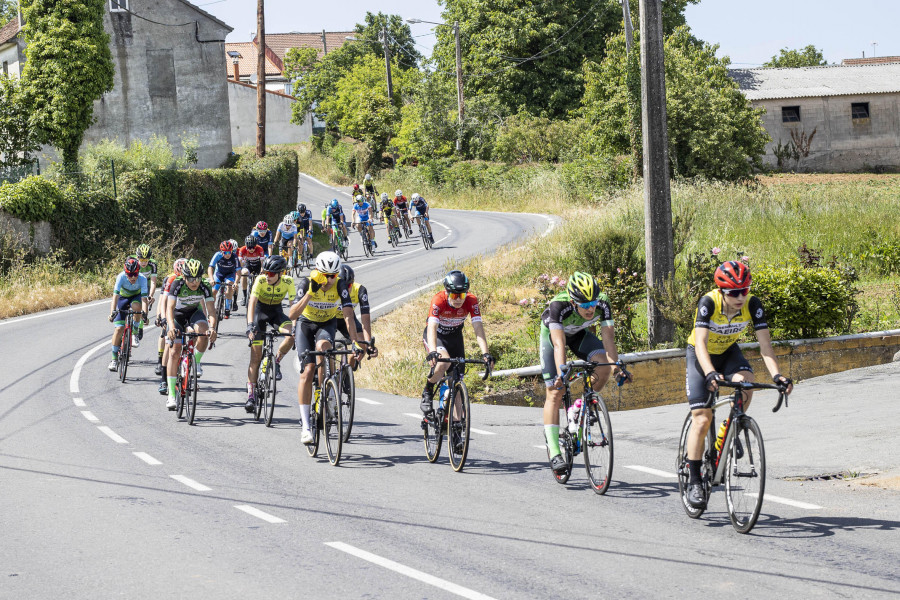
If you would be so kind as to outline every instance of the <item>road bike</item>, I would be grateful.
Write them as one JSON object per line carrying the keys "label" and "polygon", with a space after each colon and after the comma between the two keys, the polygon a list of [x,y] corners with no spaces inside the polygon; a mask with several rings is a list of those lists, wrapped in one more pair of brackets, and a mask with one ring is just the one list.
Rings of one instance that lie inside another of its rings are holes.
{"label": "road bike", "polygon": [[381,212],[379,208],[379,205],[375,198],[374,194],[370,193],[365,193],[365,200],[372,206],[374,214],[374,218],[377,222],[381,217]]}
{"label": "road bike", "polygon": [[[214,329],[217,335],[218,335],[219,326],[225,315],[225,303],[226,305],[225,297],[226,291],[230,289],[230,287],[227,283],[223,283],[216,294],[215,309],[216,319]],[[215,342],[210,345],[210,349],[214,348]],[[234,305],[232,305],[232,310],[234,310]],[[233,298],[232,303],[236,300]]]}
{"label": "road bike", "polygon": [[[555,479],[562,484],[566,484],[571,475],[575,458],[579,453],[583,453],[585,467],[591,486],[595,493],[602,495],[606,493],[610,484],[613,469],[614,455],[613,431],[607,407],[601,395],[592,388],[593,370],[598,367],[617,366],[620,370],[617,380],[618,385],[622,385],[630,376],[623,361],[601,363],[589,361],[571,361],[562,366],[564,390],[562,407],[564,418],[562,422],[569,423],[568,415],[569,409],[573,404],[571,389],[572,382],[580,378],[584,388],[581,408],[571,423],[572,428],[560,425],[559,436],[559,448],[566,463],[566,469],[561,473],[553,472]],[[551,456],[549,445],[547,449],[549,460]]]}
{"label": "road bike", "polygon": [[[437,406],[432,412],[424,416],[421,423],[427,459],[433,463],[438,460],[444,434],[448,436],[448,449],[450,464],[455,472],[459,472],[464,468],[469,446],[471,423],[470,401],[468,391],[463,379],[465,364],[483,365],[485,370],[482,380],[486,380],[491,374],[490,364],[484,360],[460,358],[438,358],[434,361],[452,364],[437,385],[438,392]],[[435,365],[430,369],[429,378],[434,375]]]}
{"label": "road bike", "polygon": [[118,375],[122,383],[126,382],[127,371],[132,348],[132,336],[134,333],[134,315],[144,315],[143,311],[134,311],[130,309],[127,311],[122,311],[126,316],[117,365]]}
{"label": "road bike", "polygon": [[[298,278],[301,274],[303,268],[311,268],[313,259],[310,247],[309,237],[307,235],[303,235],[303,242],[300,264],[295,266],[295,271],[294,275]],[[311,229],[312,225],[310,223],[310,236],[312,231]]]}
{"label": "road bike", "polygon": [[180,335],[182,346],[176,385],[176,416],[180,419],[186,415],[188,423],[193,425],[196,413],[198,385],[197,365],[194,353],[196,338],[207,337],[209,333],[198,333],[182,331]]}
{"label": "road bike", "polygon": [[[348,360],[348,355],[341,355],[340,364],[339,368],[342,372],[341,393],[343,432],[343,442],[347,444],[352,429],[355,412],[355,382],[354,369],[350,364]],[[370,342],[363,340],[358,340],[356,344],[365,347],[369,359],[375,347],[375,340],[374,336]],[[335,348],[347,350],[349,346],[349,341],[339,340],[335,340]],[[359,368],[360,363],[358,362],[356,368]]]}
{"label": "road bike", "polygon": [[[257,422],[264,415],[266,427],[270,427],[273,419],[277,384],[276,373],[276,352],[274,348],[274,339],[278,337],[292,337],[291,332],[285,333],[270,328],[266,331],[256,385],[256,407],[254,413],[254,418]],[[248,344],[253,346],[252,341]]]}
{"label": "road bike", "polygon": [[341,398],[343,387],[344,368],[339,368],[332,371],[332,360],[338,356],[354,354],[352,350],[340,350],[334,348],[323,351],[306,351],[299,357],[302,365],[301,374],[308,365],[305,359],[313,357],[322,357],[323,385],[320,389],[317,377],[313,377],[313,399],[310,409],[310,429],[314,440],[307,447],[308,454],[313,457],[317,455],[320,435],[324,436],[327,455],[330,463],[335,466],[339,464],[344,436],[343,402]]}
{"label": "road bike", "polygon": [[374,256],[375,249],[374,240],[369,238],[369,230],[368,222],[361,222],[359,231],[362,241],[363,248],[366,256]]}
{"label": "road bike", "polygon": [[[754,526],[758,518],[764,498],[766,470],[764,444],[758,424],[744,412],[744,391],[759,389],[773,389],[779,391],[779,398],[772,412],[777,412],[783,403],[788,406],[787,385],[718,380],[718,386],[733,388],[735,392],[720,401],[717,390],[712,408],[713,414],[709,430],[704,441],[701,469],[704,497],[709,498],[712,487],[725,484],[726,500],[729,516],[734,529],[740,533],[748,533]],[[690,472],[687,460],[687,442],[692,424],[692,415],[688,413],[681,431],[676,465],[681,501],[687,515],[694,519],[699,518],[706,509],[692,507],[687,500]],[[715,409],[726,404],[731,405],[724,438],[720,448],[716,448]]]}
{"label": "road bike", "polygon": [[426,250],[432,248],[431,236],[425,223],[429,220],[427,216],[421,215],[417,220],[420,235]]}
{"label": "road bike", "polygon": [[408,214],[408,212],[399,211],[398,218],[403,228],[406,238],[408,239],[412,237],[412,229]]}
{"label": "road bike", "polygon": [[331,243],[332,251],[339,255],[344,260],[348,260],[348,242],[339,226],[332,226],[331,229],[332,233],[331,238]]}
{"label": "road bike", "polygon": [[384,220],[388,234],[389,242],[391,246],[396,248],[399,244],[400,238],[400,231],[399,226],[395,226],[391,224],[389,216],[385,215]]}

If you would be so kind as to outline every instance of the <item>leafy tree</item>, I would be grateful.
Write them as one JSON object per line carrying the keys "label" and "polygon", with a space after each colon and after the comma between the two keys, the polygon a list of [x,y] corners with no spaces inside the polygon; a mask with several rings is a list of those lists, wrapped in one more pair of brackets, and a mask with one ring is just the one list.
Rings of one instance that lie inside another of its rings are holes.
{"label": "leafy tree", "polygon": [[30,111],[27,105],[18,79],[0,74],[0,166],[13,166],[30,164],[34,161],[30,153],[40,151],[40,145],[36,140],[29,119]]}
{"label": "leafy tree", "polygon": [[411,85],[407,86],[404,91],[408,92],[410,100],[401,107],[401,122],[393,141],[402,155],[417,159],[430,159],[451,156],[454,152],[457,133],[457,104],[455,80],[440,73],[429,72],[419,76],[417,80],[410,80]]}
{"label": "leafy tree", "polygon": [[[749,177],[754,169],[761,166],[761,158],[769,138],[761,124],[762,109],[754,109],[728,74],[729,58],[718,59],[715,55],[718,46],[708,44],[694,38],[687,27],[678,27],[665,41],[665,69],[669,149],[673,175],[731,180]],[[583,108],[588,124],[588,139],[594,142],[592,150],[600,154],[628,154],[641,135],[629,136],[629,126],[634,109],[629,107],[629,95],[626,79],[628,67],[623,36],[618,36],[610,41],[607,57],[599,64],[587,64],[585,69],[587,85]]]}
{"label": "leafy tree", "polygon": [[12,20],[17,18],[17,9],[18,3],[14,0],[0,0],[0,27],[2,27]]}
{"label": "leafy tree", "polygon": [[789,49],[786,47],[781,49],[778,55],[773,56],[770,60],[763,64],[764,67],[794,67],[817,66],[823,66],[828,64],[824,57],[822,52],[812,45],[809,45],[801,49]]}
{"label": "leafy tree", "polygon": [[76,170],[78,152],[85,130],[93,123],[93,101],[112,90],[114,69],[109,48],[109,37],[103,29],[103,18],[106,8],[106,0],[80,0],[76,2],[62,2],[55,0],[28,0],[23,3],[24,31],[27,57],[22,74],[22,78],[40,140],[61,149],[65,170]]}
{"label": "leafy tree", "polygon": [[354,37],[366,41],[360,44],[367,48],[374,55],[383,58],[384,50],[382,43],[382,30],[386,25],[388,32],[388,44],[391,56],[398,58],[398,62],[406,68],[416,68],[423,57],[416,49],[415,42],[409,26],[405,23],[400,15],[385,15],[380,12],[376,15],[367,11],[363,24],[356,24]]}

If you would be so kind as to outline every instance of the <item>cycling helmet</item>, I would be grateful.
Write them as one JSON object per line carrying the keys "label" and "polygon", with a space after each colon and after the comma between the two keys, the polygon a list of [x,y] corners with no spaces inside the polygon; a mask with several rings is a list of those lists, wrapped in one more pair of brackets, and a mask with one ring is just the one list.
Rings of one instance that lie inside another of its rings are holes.
{"label": "cycling helmet", "polygon": [[183,268],[188,259],[184,258],[179,258],[174,262],[173,266],[173,270],[177,276],[181,276],[183,272]]}
{"label": "cycling helmet", "polygon": [[749,288],[751,284],[751,277],[749,267],[740,261],[728,261],[719,266],[716,270],[714,276],[714,280],[717,286],[721,289],[742,289]]}
{"label": "cycling helmet", "polygon": [[340,279],[345,281],[348,287],[354,283],[355,279],[355,274],[353,269],[346,263],[341,266],[340,273]]}
{"label": "cycling helmet", "polygon": [[290,225],[294,223],[294,218],[292,217],[292,213],[288,213],[290,214],[285,215],[283,219],[283,224],[288,225]]}
{"label": "cycling helmet", "polygon": [[420,195],[417,193],[413,193],[411,197],[411,200],[414,201],[420,198]]}
{"label": "cycling helmet", "polygon": [[362,195],[358,195],[355,197],[355,201],[358,203],[362,203],[364,199]]}
{"label": "cycling helmet", "polygon": [[268,229],[268,224],[264,221],[259,221],[256,225],[256,229],[259,230],[264,230]]}
{"label": "cycling helmet", "polygon": [[239,246],[238,242],[234,239],[233,238],[228,240],[231,245],[233,251],[237,250]]}
{"label": "cycling helmet", "polygon": [[268,272],[279,273],[284,272],[287,268],[287,262],[284,257],[277,255],[273,255],[266,258],[262,267],[263,271]]}
{"label": "cycling helmet", "polygon": [[292,221],[296,221],[300,219],[301,215],[302,214],[298,211],[292,211],[290,214]]}
{"label": "cycling helmet", "polygon": [[465,274],[458,270],[453,270],[446,275],[443,281],[445,290],[449,293],[463,293],[469,291],[469,279]]}
{"label": "cycling helmet", "polygon": [[221,243],[219,247],[220,251],[224,253],[229,252],[233,252],[234,249],[232,248],[230,240],[226,240],[222,242]]}
{"label": "cycling helmet", "polygon": [[152,255],[152,251],[149,245],[145,244],[142,244],[138,246],[135,254],[138,259],[149,259]]}
{"label": "cycling helmet", "polygon": [[124,265],[124,270],[127,276],[133,276],[139,274],[141,268],[137,258],[130,257],[125,260]]}
{"label": "cycling helmet", "polygon": [[583,303],[592,302],[598,299],[600,293],[598,284],[592,276],[583,272],[575,272],[569,279],[566,288],[569,298],[577,303]]}
{"label": "cycling helmet", "polygon": [[337,208],[339,205],[339,203],[337,199],[336,198],[332,200],[330,204],[332,208]]}
{"label": "cycling helmet", "polygon": [[195,278],[200,277],[203,271],[203,265],[199,260],[195,259],[189,259],[185,264],[182,270],[183,276]]}
{"label": "cycling helmet", "polygon": [[402,195],[402,190],[398,189],[395,192],[395,197],[401,197]]}
{"label": "cycling helmet", "polygon": [[297,206],[297,211],[302,214],[306,212],[307,208],[305,204],[300,202]]}
{"label": "cycling helmet", "polygon": [[335,253],[331,251],[325,251],[318,255],[315,261],[315,266],[318,271],[325,274],[335,274],[340,272],[342,263],[340,257]]}
{"label": "cycling helmet", "polygon": [[381,200],[384,201],[389,201],[390,198],[386,192],[383,192],[381,195]]}
{"label": "cycling helmet", "polygon": [[257,245],[257,238],[254,236],[250,235],[245,238],[245,244],[248,249],[252,249],[256,247]]}
{"label": "cycling helmet", "polygon": [[364,179],[367,181],[371,181],[372,179],[372,178],[371,174],[367,173],[366,172]]}

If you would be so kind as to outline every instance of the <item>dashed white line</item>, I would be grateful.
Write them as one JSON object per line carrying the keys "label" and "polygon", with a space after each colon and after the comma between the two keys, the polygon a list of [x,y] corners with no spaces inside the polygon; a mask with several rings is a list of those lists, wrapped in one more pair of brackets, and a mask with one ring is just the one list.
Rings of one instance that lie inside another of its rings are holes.
{"label": "dashed white line", "polygon": [[412,413],[401,413],[403,414],[410,417],[421,420],[424,416],[420,413],[418,414]]}
{"label": "dashed white line", "polygon": [[75,397],[77,398],[73,398],[73,403],[74,403],[76,407],[85,407],[86,405],[83,399],[81,398]]}
{"label": "dashed white line", "polygon": [[91,411],[81,411],[82,415],[89,421],[94,422],[98,422],[101,420],[95,416]]}
{"label": "dashed white line", "polygon": [[[768,494],[764,494],[764,500],[787,505],[803,509],[812,510],[822,509],[823,507],[817,505],[785,498]],[[757,494],[747,494],[755,497]]]}
{"label": "dashed white line", "polygon": [[128,444],[129,442],[114,432],[110,427],[106,426],[98,426],[98,429],[106,435],[115,442],[121,444]]}
{"label": "dashed white line", "polygon": [[627,465],[623,467],[629,469],[630,469],[647,473],[659,476],[670,478],[677,478],[677,475],[674,473],[653,468],[643,466],[639,465]]}
{"label": "dashed white line", "polygon": [[493,598],[484,594],[412,568],[380,556],[373,554],[342,542],[326,542],[325,545],[357,557],[364,560],[422,582],[462,597],[474,600],[493,600]]}
{"label": "dashed white line", "polygon": [[366,404],[375,405],[382,405],[383,403],[366,398],[358,397],[355,399]]}
{"label": "dashed white line", "polygon": [[274,516],[256,508],[248,505],[235,505],[235,508],[253,516],[273,524],[286,522],[285,520]]}
{"label": "dashed white line", "polygon": [[492,432],[478,429],[470,427],[470,431],[474,433],[485,435],[496,435],[496,432]]}
{"label": "dashed white line", "polygon": [[547,449],[547,445],[546,444],[543,444],[539,445],[534,445],[533,447],[538,449],[545,450]]}
{"label": "dashed white line", "polygon": [[163,463],[150,455],[144,452],[133,452],[134,455],[146,463],[153,466],[162,465]]}
{"label": "dashed white line", "polygon": [[183,475],[170,475],[170,477],[191,488],[198,491],[210,491],[212,489],[202,484]]}

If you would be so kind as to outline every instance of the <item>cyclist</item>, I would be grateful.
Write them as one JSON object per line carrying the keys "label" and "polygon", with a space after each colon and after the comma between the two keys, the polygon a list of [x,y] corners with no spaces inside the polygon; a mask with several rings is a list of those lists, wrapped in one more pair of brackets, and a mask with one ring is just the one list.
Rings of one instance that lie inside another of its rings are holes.
{"label": "cyclist", "polygon": [[273,241],[273,235],[266,222],[264,221],[259,221],[251,233],[257,240],[257,243],[262,246],[266,257],[268,257],[271,253]]}
{"label": "cyclist", "polygon": [[160,331],[158,346],[158,363],[154,373],[162,378],[159,387],[160,395],[167,395],[167,381],[166,376],[168,360],[167,347],[165,342],[167,330],[166,309],[166,302],[164,301],[174,279],[181,276],[183,267],[188,259],[180,258],[173,263],[173,273],[164,279],[162,289],[160,301],[157,305],[156,324]]}
{"label": "cyclist", "polygon": [[363,191],[360,187],[358,183],[354,183],[351,192],[351,197],[355,198],[358,195],[363,195]]}
{"label": "cyclist", "polygon": [[241,285],[243,294],[242,305],[247,307],[248,299],[248,279],[252,277],[252,282],[260,274],[262,262],[265,257],[265,252],[261,245],[257,244],[257,238],[251,235],[245,239],[245,245],[238,250],[238,259],[240,267]]}
{"label": "cyclist", "polygon": [[[292,213],[295,217],[295,221],[298,231],[302,231],[307,241],[310,257],[314,251],[313,241],[312,212],[308,210],[305,204],[301,203],[298,206],[298,210]],[[297,249],[302,252],[302,246]]]}
{"label": "cyclist", "polygon": [[[255,389],[267,324],[283,333],[291,333],[291,319],[286,316],[282,307],[282,302],[286,297],[290,303],[295,295],[294,279],[284,274],[288,264],[282,256],[276,255],[267,258],[263,264],[263,273],[255,279],[247,311],[247,334],[251,342],[251,353],[247,376],[247,390],[248,396],[245,405],[246,412],[250,413],[254,412],[256,405]],[[280,361],[290,350],[294,340],[289,336],[283,339],[279,345],[274,367],[268,364],[265,368],[274,368],[276,380],[281,380]]]}
{"label": "cyclist", "polygon": [[378,193],[371,174],[366,173],[364,179],[364,187],[365,193],[371,195],[372,199],[376,197]]}
{"label": "cyclist", "polygon": [[431,225],[428,215],[428,206],[424,198],[417,193],[413,193],[411,201],[411,208],[413,212],[413,216],[419,226],[421,220],[424,220],[424,223],[427,229],[430,241],[433,245],[434,241]]}
{"label": "cyclist", "polygon": [[375,218],[372,216],[373,208],[361,195],[355,197],[355,203],[353,207],[354,213],[353,220],[358,231],[362,232],[364,228],[368,231],[370,243],[373,249],[378,247],[375,238],[374,228],[372,222]]}
{"label": "cyclist", "polygon": [[239,262],[236,253],[237,248],[236,243],[230,240],[225,240],[220,244],[219,251],[212,257],[207,270],[208,279],[214,284],[213,290],[215,295],[221,293],[225,295],[225,306],[224,319],[229,319],[232,306],[232,300],[235,295],[235,282]]}
{"label": "cyclist", "polygon": [[388,227],[398,228],[398,240],[400,234],[398,221],[396,215],[393,214],[394,206],[387,193],[382,193],[380,205],[384,216],[384,219]]}
{"label": "cyclist", "polygon": [[[124,261],[123,270],[117,277],[114,286],[114,292],[111,301],[109,321],[115,326],[111,341],[112,349],[112,359],[108,366],[109,371],[117,371],[119,354],[127,316],[125,312],[129,310],[138,311],[143,311],[142,297],[146,296],[148,292],[148,283],[146,277],[140,273],[140,265],[137,259],[130,257]],[[142,314],[134,315],[135,321],[135,329],[142,321]],[[138,344],[136,335],[132,335],[132,345],[137,348]]]}
{"label": "cyclist", "polygon": [[[694,328],[688,340],[686,351],[686,391],[692,415],[692,424],[687,441],[687,454],[690,473],[687,502],[695,508],[704,508],[707,501],[701,481],[701,469],[704,440],[712,420],[712,408],[719,380],[743,381],[754,382],[753,370],[736,343],[745,329],[752,323],[763,361],[775,384],[786,384],[788,395],[792,390],[792,381],[781,375],[771,342],[771,337],[761,300],[749,293],[752,280],[749,267],[740,261],[728,261],[717,267],[713,277],[717,288],[703,296],[698,303]],[[744,409],[748,409],[752,396],[752,392],[745,391]]]}
{"label": "cyclist", "polygon": [[[157,288],[157,280],[158,266],[156,261],[152,257],[152,251],[149,245],[145,244],[140,244],[135,253],[131,257],[136,258],[140,265],[140,272],[148,279],[148,293],[142,300],[144,314],[149,312],[155,300],[154,296]],[[136,329],[138,342],[142,340],[145,321],[141,320],[139,325]],[[140,344],[133,344],[137,348]]]}
{"label": "cyclist", "polygon": [[470,316],[477,342],[482,352],[482,358],[493,367],[494,359],[489,352],[477,297],[469,292],[470,283],[468,277],[459,270],[451,270],[443,280],[444,290],[434,295],[423,336],[423,340],[428,354],[426,358],[435,369],[432,377],[427,379],[422,394],[421,410],[426,416],[432,412],[434,387],[449,367],[449,363],[435,361],[435,358],[465,358],[464,341],[462,332],[466,317]]}
{"label": "cyclist", "polygon": [[344,237],[348,245],[350,243],[346,227],[346,218],[340,204],[335,197],[327,208],[326,221],[328,225],[333,229],[339,225]]}
{"label": "cyclist", "polygon": [[[300,278],[297,287],[297,301],[288,312],[291,319],[296,319],[295,335],[296,349],[301,358],[306,351],[324,351],[332,348],[338,318],[343,317],[347,326],[352,348],[358,353],[362,352],[356,344],[357,337],[354,314],[345,282],[340,281],[341,259],[335,252],[325,251],[317,256],[314,269],[309,276]],[[301,414],[301,442],[306,445],[313,441],[309,422],[313,380],[318,369],[302,367],[312,361],[308,358],[301,360],[301,373],[298,388],[298,398]]]}
{"label": "cyclist", "polygon": [[399,218],[405,222],[404,230],[411,230],[411,224],[408,213],[408,202],[406,197],[402,195],[402,190],[397,189],[394,198],[393,203],[399,214]]}
{"label": "cyclist", "polygon": [[298,231],[295,221],[294,211],[284,216],[283,220],[278,226],[273,244],[279,244],[279,252],[286,260],[290,257],[295,238]]}
{"label": "cyclist", "polygon": [[181,332],[192,330],[203,335],[209,330],[209,337],[202,337],[197,339],[194,356],[196,360],[198,376],[202,376],[201,360],[208,345],[215,342],[216,337],[215,326],[216,317],[213,304],[213,292],[209,282],[203,278],[202,263],[195,259],[190,259],[184,265],[181,277],[174,279],[166,296],[167,305],[166,310],[168,328],[169,352],[169,360],[167,370],[168,398],[166,406],[170,411],[176,408],[175,390],[182,349]]}
{"label": "cyclist", "polygon": [[[567,347],[580,359],[598,362],[616,362],[618,358],[612,312],[608,297],[600,292],[598,283],[590,274],[576,271],[568,280],[565,290],[552,299],[541,316],[540,339],[540,359],[546,392],[543,414],[545,438],[551,457],[551,467],[557,474],[566,470],[566,462],[561,455],[559,447],[559,413],[564,393],[563,378],[567,375],[560,370],[566,362]],[[619,367],[603,368],[597,367],[592,374],[592,389],[599,392],[612,374],[619,376]],[[596,325],[600,326],[600,339],[595,333]]]}
{"label": "cyclist", "polygon": [[[342,303],[345,303],[348,298],[353,308],[356,331],[356,340],[363,339],[367,342],[366,351],[374,359],[378,354],[377,349],[372,343],[370,306],[367,288],[355,281],[355,271],[346,263],[341,266],[339,279],[346,284],[346,290],[342,292]],[[341,333],[347,340],[351,339],[347,328],[347,323],[342,319],[337,319],[337,332]],[[351,366],[355,369],[358,362],[355,356],[351,356],[350,360]],[[355,310],[359,305],[360,317],[356,317]],[[346,292],[347,297],[343,296]]]}

